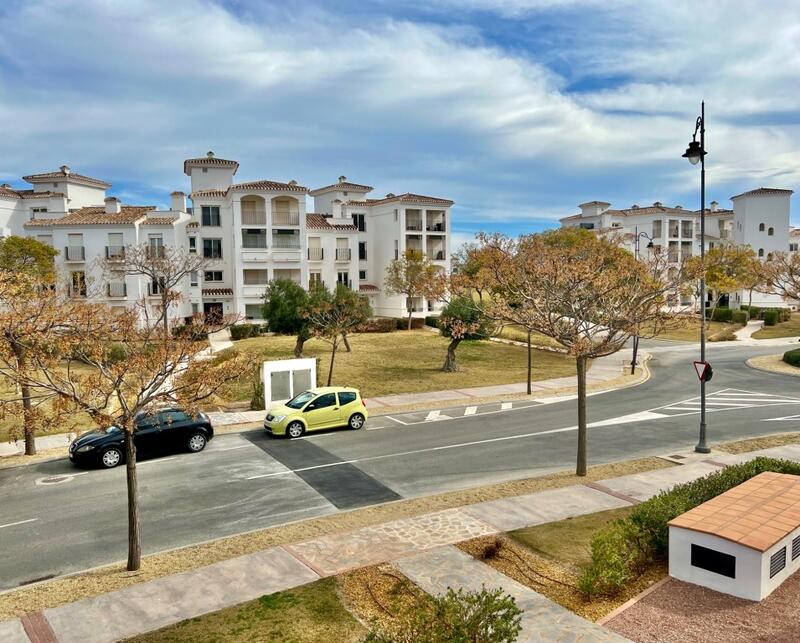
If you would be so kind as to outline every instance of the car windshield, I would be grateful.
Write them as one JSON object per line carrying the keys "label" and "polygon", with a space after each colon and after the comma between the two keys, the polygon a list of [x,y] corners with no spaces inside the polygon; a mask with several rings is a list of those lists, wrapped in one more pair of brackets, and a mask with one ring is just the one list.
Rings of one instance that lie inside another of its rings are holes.
{"label": "car windshield", "polygon": [[295,409],[300,409],[314,397],[314,393],[307,391],[298,395],[290,401],[286,403],[286,406]]}

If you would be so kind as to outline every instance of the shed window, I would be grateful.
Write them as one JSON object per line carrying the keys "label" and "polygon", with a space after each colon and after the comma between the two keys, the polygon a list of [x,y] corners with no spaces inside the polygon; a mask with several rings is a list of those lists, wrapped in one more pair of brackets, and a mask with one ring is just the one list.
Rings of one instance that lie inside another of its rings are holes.
{"label": "shed window", "polygon": [[772,227],[771,226],[768,230],[768,236],[774,236],[774,228]]}
{"label": "shed window", "polygon": [[771,556],[770,561],[770,578],[772,578],[785,568],[786,564],[786,547],[784,547]]}
{"label": "shed window", "polygon": [[691,544],[691,565],[715,573],[731,578],[735,578],[736,559],[735,556],[718,551],[695,544]]}
{"label": "shed window", "polygon": [[797,536],[792,543],[792,560],[794,560],[800,556],[800,536]]}
{"label": "shed window", "polygon": [[760,223],[759,226],[759,231],[764,231],[765,229],[765,225],[764,223]]}

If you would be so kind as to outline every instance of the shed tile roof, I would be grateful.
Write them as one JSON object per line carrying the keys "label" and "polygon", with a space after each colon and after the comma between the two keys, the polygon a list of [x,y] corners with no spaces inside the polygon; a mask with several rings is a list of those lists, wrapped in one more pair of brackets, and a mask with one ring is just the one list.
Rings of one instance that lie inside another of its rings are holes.
{"label": "shed tile roof", "polygon": [[230,296],[234,294],[232,288],[203,288],[201,293],[205,296]]}
{"label": "shed tile roof", "polygon": [[73,182],[100,188],[109,189],[111,184],[102,180],[90,177],[73,172],[65,166],[57,171],[52,172],[28,175],[21,177],[27,182],[32,183],[56,180],[69,180]]}
{"label": "shed tile roof", "polygon": [[174,224],[177,220],[177,218],[171,217],[148,217],[141,225],[164,226],[170,226]]}
{"label": "shed tile roof", "polygon": [[357,225],[352,224],[335,224],[331,223],[331,219],[322,214],[316,213],[306,213],[306,228],[317,230],[346,231],[358,231]]}
{"label": "shed tile roof", "polygon": [[189,168],[194,167],[232,167],[234,176],[240,164],[237,161],[220,158],[215,156],[212,152],[208,152],[206,156],[204,157],[191,158],[184,160],[184,174],[189,175]]}
{"label": "shed tile roof", "polygon": [[395,195],[381,199],[368,199],[361,201],[356,201],[352,200],[347,202],[347,205],[364,205],[368,206],[392,202],[396,201],[404,203],[425,204],[439,205],[448,206],[453,205],[454,201],[447,199],[411,193],[403,193],[405,194]]}
{"label": "shed tile roof", "polygon": [[199,190],[191,193],[189,198],[193,199],[197,197],[223,197],[227,194],[227,190],[213,189],[206,190]]}
{"label": "shed tile roof", "polygon": [[45,191],[41,191],[37,192],[32,189],[26,189],[18,190],[11,187],[0,186],[0,197],[3,197],[15,199],[37,199],[55,197],[62,197],[65,195],[59,192]]}
{"label": "shed tile roof", "polygon": [[791,195],[794,190],[786,189],[759,187],[759,188],[744,192],[735,196],[731,197],[731,200],[744,196],[765,196],[781,194],[786,194]]}
{"label": "shed tile roof", "polygon": [[231,185],[230,190],[260,190],[279,191],[308,192],[308,188],[294,183],[287,183],[269,180],[259,180],[250,182]]}
{"label": "shed tile roof", "polygon": [[770,472],[763,472],[732,489],[673,519],[668,525],[709,534],[726,539],[752,549],[764,552],[800,526],[800,476]]}
{"label": "shed tile roof", "polygon": [[44,218],[32,220],[25,223],[25,227],[75,226],[82,225],[130,225],[146,216],[148,212],[155,210],[157,206],[121,206],[121,213],[107,213],[104,206],[92,206],[79,209],[59,218],[48,219]]}
{"label": "shed tile roof", "polygon": [[368,192],[374,189],[372,186],[354,183],[346,181],[338,182],[337,183],[311,190],[309,194],[313,196],[329,191],[334,190],[361,191]]}
{"label": "shed tile roof", "polygon": [[370,283],[362,282],[359,286],[359,292],[370,293],[375,293],[380,292],[380,289],[376,286]]}

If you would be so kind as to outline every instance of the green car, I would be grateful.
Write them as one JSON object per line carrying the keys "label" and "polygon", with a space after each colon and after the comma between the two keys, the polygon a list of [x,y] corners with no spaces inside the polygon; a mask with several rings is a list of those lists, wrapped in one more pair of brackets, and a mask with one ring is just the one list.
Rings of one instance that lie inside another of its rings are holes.
{"label": "green car", "polygon": [[363,427],[368,417],[367,409],[357,389],[345,387],[318,387],[303,392],[284,404],[270,408],[264,422],[265,431],[273,435],[285,435],[291,438],[298,438],[308,431],[320,430],[338,427],[347,427],[357,430]]}

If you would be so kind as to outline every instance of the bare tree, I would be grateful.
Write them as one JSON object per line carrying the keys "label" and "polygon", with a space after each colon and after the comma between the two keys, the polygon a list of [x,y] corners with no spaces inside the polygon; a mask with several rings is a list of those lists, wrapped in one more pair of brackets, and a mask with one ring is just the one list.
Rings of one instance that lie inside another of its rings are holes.
{"label": "bare tree", "polygon": [[440,300],[446,288],[446,279],[437,267],[419,250],[410,249],[405,251],[400,258],[392,261],[387,268],[385,282],[387,292],[394,294],[405,295],[407,301],[408,315],[408,330],[411,330],[413,311],[412,299],[419,297],[431,300]]}
{"label": "bare tree", "polygon": [[[781,296],[786,300],[800,300],[800,253],[776,252],[763,263],[762,271],[763,283],[763,291]],[[756,290],[761,289],[757,286]]]}

